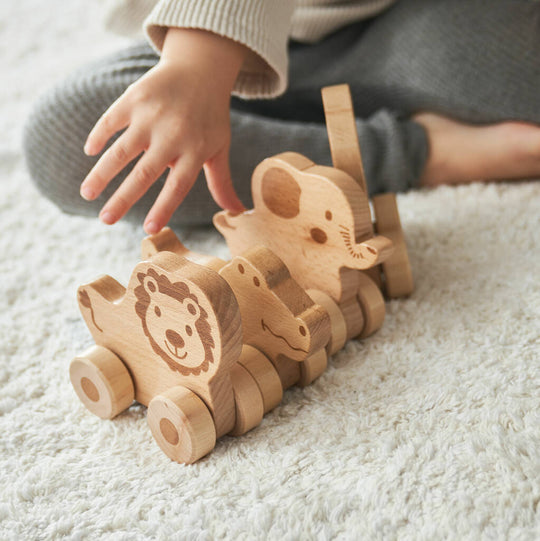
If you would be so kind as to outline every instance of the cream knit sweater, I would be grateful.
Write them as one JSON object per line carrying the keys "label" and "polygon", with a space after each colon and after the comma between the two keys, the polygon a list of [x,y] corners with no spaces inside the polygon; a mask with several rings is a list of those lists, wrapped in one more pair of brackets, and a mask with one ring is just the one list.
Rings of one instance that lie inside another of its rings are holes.
{"label": "cream knit sweater", "polygon": [[142,30],[157,51],[161,51],[167,27],[199,28],[207,30],[244,44],[250,51],[238,77],[233,93],[245,98],[273,97],[283,93],[287,86],[287,42],[289,38],[305,42],[314,42],[343,26],[352,22],[372,16],[389,6],[397,0],[109,0],[105,22],[110,30],[126,35],[135,36]]}

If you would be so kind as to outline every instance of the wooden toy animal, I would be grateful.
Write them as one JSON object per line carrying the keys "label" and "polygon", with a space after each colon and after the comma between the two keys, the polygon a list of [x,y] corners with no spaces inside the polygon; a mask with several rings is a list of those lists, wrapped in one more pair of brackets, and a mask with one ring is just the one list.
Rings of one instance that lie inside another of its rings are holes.
{"label": "wooden toy animal", "polygon": [[232,254],[241,253],[251,246],[259,244],[267,246],[280,255],[290,268],[295,270],[296,278],[301,285],[325,291],[340,302],[351,287],[356,273],[346,273],[342,269],[367,269],[388,258],[392,250],[392,243],[383,236],[373,236],[360,240],[365,220],[357,218],[366,196],[357,183],[348,174],[336,169],[317,165],[300,154],[287,152],[265,160],[255,168],[252,180],[254,209],[235,215],[225,210],[217,214],[213,222],[225,238]]}
{"label": "wooden toy animal", "polygon": [[192,261],[219,268],[219,273],[230,285],[239,303],[243,323],[244,343],[255,347],[269,358],[277,371],[284,389],[296,384],[307,385],[323,373],[327,365],[327,356],[342,348],[346,340],[345,320],[337,305],[325,293],[314,290],[306,293],[291,276],[285,264],[269,249],[261,246],[255,247],[232,259],[229,263],[192,252],[186,248],[169,228],[164,228],[160,233],[145,238],[141,244],[142,259],[149,258],[164,250],[171,251]]}
{"label": "wooden toy animal", "polygon": [[[290,276],[284,264],[266,248],[255,248],[216,271],[171,252],[160,252],[135,267],[127,289],[107,275],[79,288],[78,296],[81,312],[97,344],[72,361],[70,375],[75,390],[88,409],[100,417],[111,418],[130,406],[134,399],[148,407],[148,421],[155,439],[167,455],[177,461],[191,463],[214,448],[216,439],[225,434],[240,435],[259,424],[264,414],[281,402],[283,388],[299,382],[307,385],[326,368],[326,346],[330,339],[330,319],[325,309],[313,302]],[[242,340],[241,313],[251,316],[244,318],[246,340]],[[254,289],[259,302],[253,303]],[[257,306],[256,313],[250,306]]]}
{"label": "wooden toy animal", "polygon": [[157,442],[172,459],[188,462],[198,459],[214,447],[216,438],[235,429],[235,403],[231,372],[242,351],[241,321],[236,299],[228,284],[210,269],[199,266],[174,254],[163,252],[135,267],[127,289],[107,275],[79,288],[78,296],[81,312],[97,345],[92,347],[74,359],[70,367],[71,381],[80,399],[90,411],[103,418],[112,418],[131,405],[134,399],[148,407],[148,420]]}
{"label": "wooden toy animal", "polygon": [[[413,278],[406,245],[400,221],[395,194],[387,193],[374,196],[371,201],[374,210],[373,219],[373,228],[376,233],[383,235],[392,240],[394,251],[381,265],[366,273],[383,289],[389,298],[397,298],[411,294],[414,288]],[[351,97],[348,85],[345,84],[322,88],[322,95],[331,152],[334,167],[344,171],[357,181],[367,198],[367,190]],[[366,230],[369,231],[369,226],[366,222]]]}
{"label": "wooden toy animal", "polygon": [[299,154],[285,153],[263,161],[253,173],[254,210],[237,215],[218,213],[214,222],[226,238],[234,256],[230,262],[188,250],[168,228],[142,241],[143,261],[136,265],[126,288],[107,275],[78,288],[80,309],[96,344],[71,361],[70,378],[80,399],[90,411],[103,418],[112,418],[136,401],[148,406],[148,421],[154,438],[165,453],[178,462],[192,463],[208,453],[222,434],[241,435],[260,423],[264,414],[281,402],[283,390],[294,384],[307,385],[326,370],[328,356],[341,349],[349,337],[370,335],[384,320],[384,302],[379,286],[390,296],[406,295],[413,289],[410,268],[394,196],[386,195],[373,199],[376,222],[372,222],[348,89],[342,86],[323,90],[334,168],[318,166]]}
{"label": "wooden toy animal", "polygon": [[[384,302],[377,286],[383,286],[383,276],[388,296],[407,294],[413,290],[410,268],[394,199],[384,196],[374,202],[378,220],[375,226],[376,230],[389,235],[392,240],[380,234],[374,234],[350,95],[347,85],[323,89],[323,99],[335,168],[320,166],[300,154],[288,152],[266,159],[255,169],[252,180],[253,209],[236,215],[224,210],[214,217],[214,225],[224,236],[232,254],[239,254],[250,246],[261,244],[269,247],[283,259],[295,279],[306,289],[312,288],[328,293],[339,305],[347,322],[347,338],[369,335],[381,326],[384,318]],[[371,269],[379,263],[383,264],[384,276],[377,271],[371,272],[369,276],[357,271]],[[397,252],[392,254],[394,242],[397,246]]]}
{"label": "wooden toy animal", "polygon": [[[285,153],[265,160],[255,169],[252,181],[254,210],[235,215],[226,211],[218,213],[214,219],[215,226],[224,236],[232,254],[236,255],[255,245],[264,245],[279,255],[300,285],[306,289],[314,289],[325,292],[338,303],[346,318],[348,329],[347,337],[351,338],[360,334],[365,325],[362,308],[357,299],[360,276],[357,270],[370,268],[389,257],[392,250],[392,242],[385,237],[377,236],[356,242],[363,221],[357,219],[358,212],[365,197],[357,183],[345,173],[334,168],[318,166],[303,156],[293,153]],[[379,305],[384,308],[384,302],[378,288],[364,277],[363,281],[379,298]]]}

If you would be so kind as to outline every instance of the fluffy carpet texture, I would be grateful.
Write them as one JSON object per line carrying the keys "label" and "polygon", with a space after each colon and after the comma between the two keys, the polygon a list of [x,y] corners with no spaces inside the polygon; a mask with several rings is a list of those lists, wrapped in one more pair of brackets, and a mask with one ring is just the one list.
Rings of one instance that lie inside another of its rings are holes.
{"label": "fluffy carpet texture", "polygon": [[[75,287],[106,272],[125,284],[138,258],[142,229],[122,223],[109,229],[94,220],[64,216],[35,191],[24,168],[20,147],[22,125],[37,94],[81,63],[109,52],[125,42],[100,30],[98,5],[80,0],[48,2],[21,0],[0,3],[0,40],[4,71],[0,94],[1,135],[0,266],[0,539],[363,539],[538,539],[540,535],[540,347],[539,342],[540,184],[536,182],[438,189],[399,196],[399,207],[408,240],[417,289],[409,299],[389,302],[384,327],[368,340],[351,342],[331,360],[328,371],[309,388],[288,390],[281,405],[265,417],[261,425],[241,438],[223,437],[209,456],[191,467],[172,463],[154,443],[147,425],[145,407],[133,407],[113,421],[102,421],[83,409],[67,378],[70,359],[92,342],[76,306]],[[216,232],[210,230],[181,231],[182,238],[191,248],[227,257],[225,244]]]}

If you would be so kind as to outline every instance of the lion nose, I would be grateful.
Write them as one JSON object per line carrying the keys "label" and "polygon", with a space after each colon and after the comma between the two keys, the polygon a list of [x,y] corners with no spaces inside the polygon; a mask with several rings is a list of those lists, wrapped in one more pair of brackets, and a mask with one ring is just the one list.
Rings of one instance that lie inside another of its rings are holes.
{"label": "lion nose", "polygon": [[166,337],[169,342],[176,348],[181,348],[183,347],[185,343],[181,336],[176,332],[170,329],[166,331]]}

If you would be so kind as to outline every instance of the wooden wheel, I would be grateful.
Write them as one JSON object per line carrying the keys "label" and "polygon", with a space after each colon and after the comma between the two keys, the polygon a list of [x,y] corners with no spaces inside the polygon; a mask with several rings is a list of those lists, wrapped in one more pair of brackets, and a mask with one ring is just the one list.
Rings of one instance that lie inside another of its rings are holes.
{"label": "wooden wheel", "polygon": [[104,419],[111,419],[131,405],[134,399],[134,385],[129,371],[120,359],[111,351],[103,347],[95,345],[89,348],[82,354],[74,358],[70,365],[70,380],[79,398],[89,411]]}
{"label": "wooden wheel", "polygon": [[384,286],[383,282],[382,271],[381,265],[377,265],[371,268],[361,271],[365,274],[372,280],[373,280],[379,289],[383,290]]}
{"label": "wooden wheel", "polygon": [[237,363],[231,370],[231,379],[233,387],[235,400],[236,419],[234,428],[229,434],[235,436],[240,436],[260,424],[264,415],[264,406],[262,394],[255,380],[250,374],[247,369]]}
{"label": "wooden wheel", "polygon": [[297,384],[301,387],[304,387],[310,384],[320,376],[323,374],[327,367],[327,354],[326,349],[322,348],[322,349],[310,356],[304,361],[300,363],[301,377]]}
{"label": "wooden wheel", "polygon": [[264,413],[266,413],[274,408],[281,402],[283,395],[283,390],[280,378],[275,368],[268,358],[261,352],[252,346],[244,345],[238,363],[246,369],[256,382],[262,395],[264,409]]}
{"label": "wooden wheel", "polygon": [[359,335],[360,339],[369,336],[378,330],[383,324],[385,316],[385,305],[384,298],[380,290],[374,282],[365,274],[359,271],[358,276],[358,288],[356,297],[358,303],[362,310],[364,317],[364,327]]}
{"label": "wooden wheel", "polygon": [[384,286],[386,295],[390,298],[396,298],[406,296],[412,293],[414,286],[411,268],[406,244],[401,225],[395,194],[390,193],[373,196],[372,202],[375,216],[377,233],[391,239],[394,245],[394,250],[391,256],[381,265],[384,276]]}
{"label": "wooden wheel", "polygon": [[356,295],[344,302],[339,303],[339,308],[343,315],[346,327],[346,340],[353,339],[360,335],[365,326],[364,314],[360,306]]}
{"label": "wooden wheel", "polygon": [[347,337],[347,324],[344,316],[337,303],[327,294],[321,291],[313,289],[309,289],[307,292],[314,302],[322,306],[329,313],[331,328],[331,337],[329,342],[326,347],[328,355],[332,355],[344,347]]}
{"label": "wooden wheel", "polygon": [[216,432],[212,416],[204,402],[194,393],[188,389],[181,386],[176,386],[156,396],[149,402],[147,419],[153,436],[159,446],[168,457],[179,463],[191,464],[210,452],[215,447],[216,439]]}

